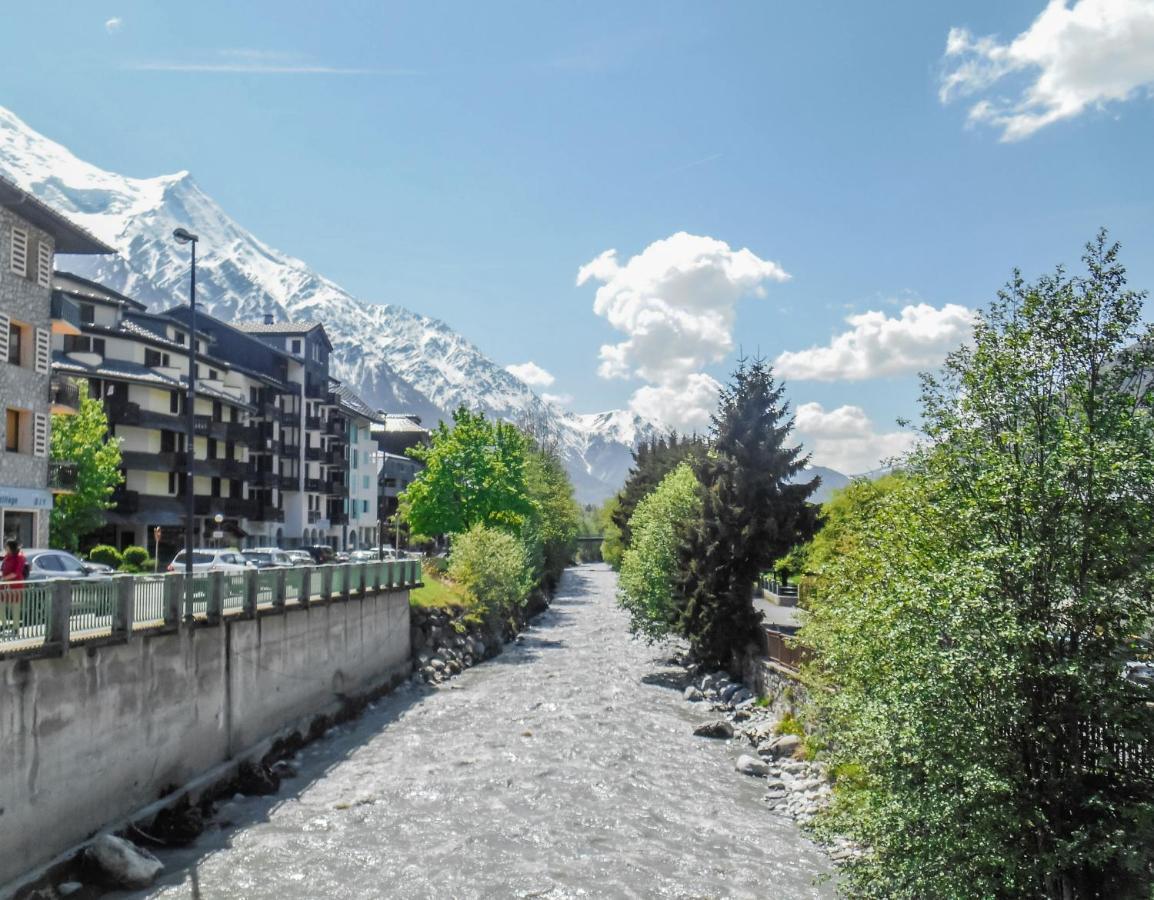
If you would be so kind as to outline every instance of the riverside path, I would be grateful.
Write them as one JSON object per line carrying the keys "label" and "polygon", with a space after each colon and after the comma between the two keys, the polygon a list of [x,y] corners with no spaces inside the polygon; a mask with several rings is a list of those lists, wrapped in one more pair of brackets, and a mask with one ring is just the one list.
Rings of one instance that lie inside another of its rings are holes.
{"label": "riverside path", "polygon": [[234,799],[218,812],[215,824],[190,849],[161,852],[168,871],[146,896],[208,898],[529,897],[807,898],[834,896],[832,886],[814,880],[830,869],[822,854],[792,823],[769,814],[763,802],[764,782],[734,772],[737,748],[691,735],[708,711],[683,701],[667,651],[629,639],[626,617],[614,603],[615,574],[598,564],[568,570],[552,606],[504,653],[437,688],[406,688],[381,700],[360,718],[300,752],[299,776],[286,781],[277,797]]}

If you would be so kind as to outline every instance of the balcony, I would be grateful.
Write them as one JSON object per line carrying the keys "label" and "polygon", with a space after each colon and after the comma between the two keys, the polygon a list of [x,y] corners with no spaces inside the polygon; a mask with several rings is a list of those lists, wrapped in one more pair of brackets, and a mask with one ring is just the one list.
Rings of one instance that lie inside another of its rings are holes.
{"label": "balcony", "polygon": [[165,413],[143,409],[136,403],[113,399],[105,400],[105,412],[111,424],[184,432],[186,425],[185,418],[180,414]]}
{"label": "balcony", "polygon": [[324,459],[324,451],[319,447],[311,446],[305,448],[305,457],[306,461],[319,462]]}
{"label": "balcony", "polygon": [[309,399],[327,401],[330,394],[327,383],[310,379],[306,379],[305,388],[305,397]]}
{"label": "balcony", "polygon": [[62,494],[71,493],[76,490],[78,482],[78,467],[73,463],[49,462],[48,467],[48,489],[55,494]]}
{"label": "balcony", "polygon": [[52,321],[52,333],[56,334],[77,336],[82,333],[79,305],[63,295],[53,292],[50,301],[50,317]]}
{"label": "balcony", "polygon": [[194,511],[196,515],[207,516],[220,515],[227,518],[237,518],[254,519],[261,505],[251,499],[231,497],[214,497],[196,496],[194,500]]}
{"label": "balcony", "polygon": [[251,466],[246,477],[252,485],[263,487],[280,487],[281,477],[277,472],[268,469],[262,469]]}
{"label": "balcony", "polygon": [[278,507],[261,504],[256,507],[252,518],[257,521],[276,522],[284,522],[284,511]]}
{"label": "balcony", "polygon": [[307,517],[308,524],[315,524],[321,520],[321,512],[318,510],[308,510]]}
{"label": "balcony", "polygon": [[344,444],[337,446],[332,446],[325,452],[323,461],[329,465],[338,466],[344,466],[347,459]]}
{"label": "balcony", "polygon": [[319,493],[325,491],[326,487],[325,482],[320,479],[310,478],[304,478],[305,486],[304,488],[306,491]]}
{"label": "balcony", "polygon": [[328,517],[331,525],[347,525],[349,520],[348,514],[342,511],[337,512],[335,511],[329,513]]}
{"label": "balcony", "polygon": [[298,427],[300,422],[300,413],[296,411],[279,410],[277,416],[278,421],[283,425],[287,427]]}
{"label": "balcony", "polygon": [[279,452],[281,456],[289,457],[295,459],[299,458],[300,453],[300,449],[299,445],[282,440],[279,446]]}
{"label": "balcony", "polygon": [[333,495],[343,496],[348,494],[348,487],[347,483],[343,477],[330,477],[326,483],[327,486],[326,493]]}
{"label": "balcony", "polygon": [[322,426],[322,422],[320,416],[305,416],[305,428],[308,430],[316,431],[320,430]]}
{"label": "balcony", "polygon": [[331,435],[344,437],[347,436],[347,422],[343,417],[337,416],[331,416],[327,421],[325,425],[325,432]]}
{"label": "balcony", "polygon": [[50,401],[52,414],[61,415],[73,414],[78,411],[80,404],[80,391],[75,382],[68,378],[58,375],[52,375],[50,382]]}

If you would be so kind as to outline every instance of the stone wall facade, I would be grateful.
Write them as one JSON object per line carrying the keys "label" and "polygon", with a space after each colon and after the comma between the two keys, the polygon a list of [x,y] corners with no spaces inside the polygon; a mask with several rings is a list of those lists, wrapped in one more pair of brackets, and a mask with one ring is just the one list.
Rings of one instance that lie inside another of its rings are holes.
{"label": "stone wall facade", "polygon": [[[25,544],[47,546],[51,496],[48,492],[48,461],[46,449],[50,424],[50,367],[37,371],[36,363],[38,334],[48,335],[38,340],[47,341],[51,333],[51,273],[54,248],[52,237],[29,223],[7,208],[0,206],[0,326],[14,325],[19,329],[21,348],[19,364],[10,363],[6,353],[0,357],[0,442],[0,531],[5,537],[16,532],[11,522],[26,522],[29,514],[34,524],[31,535],[19,534]],[[28,236],[26,268],[31,278],[12,272],[13,229],[22,229]],[[9,452],[8,410],[17,410],[20,416],[19,449]],[[38,275],[42,262],[38,247],[47,246],[48,287]],[[37,448],[36,415],[45,417],[47,423]],[[7,346],[9,336],[5,334],[0,346]]]}

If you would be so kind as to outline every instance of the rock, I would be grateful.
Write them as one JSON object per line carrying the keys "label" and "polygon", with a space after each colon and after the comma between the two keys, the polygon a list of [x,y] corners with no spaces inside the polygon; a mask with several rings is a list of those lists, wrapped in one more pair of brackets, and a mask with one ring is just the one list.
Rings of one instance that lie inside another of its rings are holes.
{"label": "rock", "polygon": [[743,686],[738,683],[730,683],[721,688],[719,696],[722,702],[727,703],[731,701],[735,694],[744,689]]}
{"label": "rock", "polygon": [[171,807],[161,810],[154,819],[149,829],[149,833],[165,843],[174,846],[186,846],[194,842],[203,831],[205,827],[204,817],[200,809],[191,805],[187,794],[180,802]]}
{"label": "rock", "polygon": [[426,645],[426,636],[424,630],[418,627],[414,626],[410,630],[411,651],[417,652],[423,649]]}
{"label": "rock", "polygon": [[685,700],[692,702],[702,702],[705,698],[701,690],[691,685],[686,688],[683,695]]}
{"label": "rock", "polygon": [[723,671],[716,671],[703,677],[701,684],[701,690],[706,691],[713,689],[717,689],[723,682],[728,681],[728,675]]}
{"label": "rock", "polygon": [[297,769],[293,764],[286,760],[279,760],[272,765],[271,769],[272,773],[280,779],[294,778],[299,774]]}
{"label": "rock", "polygon": [[61,897],[66,897],[71,895],[82,889],[83,885],[79,882],[71,881],[60,883],[56,888],[56,892]]}
{"label": "rock", "polygon": [[735,712],[733,718],[735,722],[741,722],[749,720],[753,717],[753,713],[747,709],[743,709]]}
{"label": "rock", "polygon": [[247,795],[256,795],[260,796],[275,794],[279,789],[279,778],[263,766],[246,761],[238,768],[238,786],[240,791]]}
{"label": "rock", "polygon": [[760,759],[749,755],[744,754],[739,757],[735,766],[737,771],[747,775],[758,777],[764,777],[768,775],[769,769],[768,765]]}
{"label": "rock", "polygon": [[437,671],[442,671],[446,668],[446,664],[444,660],[438,657],[433,657],[430,662],[430,666]]}
{"label": "rock", "polygon": [[93,840],[85,852],[86,859],[97,868],[108,881],[118,886],[137,889],[149,886],[163,869],[163,864],[149,852],[138,847],[129,841],[110,834],[102,834]]}
{"label": "rock", "polygon": [[792,757],[800,747],[802,742],[800,737],[796,735],[789,734],[776,737],[771,743],[769,749],[776,759]]}
{"label": "rock", "polygon": [[724,720],[715,720],[701,725],[694,729],[694,735],[709,738],[726,739],[733,738],[734,730],[730,723]]}

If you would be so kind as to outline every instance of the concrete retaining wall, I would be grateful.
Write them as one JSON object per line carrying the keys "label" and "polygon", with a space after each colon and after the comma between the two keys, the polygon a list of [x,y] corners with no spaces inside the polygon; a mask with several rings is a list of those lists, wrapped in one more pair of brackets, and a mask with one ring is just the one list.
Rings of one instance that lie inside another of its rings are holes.
{"label": "concrete retaining wall", "polygon": [[175,633],[136,634],[125,643],[72,647],[62,658],[0,659],[0,885],[47,861],[109,823],[127,815],[218,764],[352,697],[410,672],[410,631],[408,590],[261,614],[253,619],[227,618],[220,625],[183,627]]}

